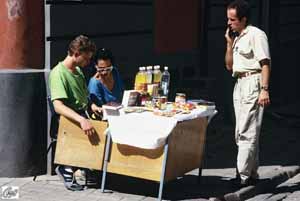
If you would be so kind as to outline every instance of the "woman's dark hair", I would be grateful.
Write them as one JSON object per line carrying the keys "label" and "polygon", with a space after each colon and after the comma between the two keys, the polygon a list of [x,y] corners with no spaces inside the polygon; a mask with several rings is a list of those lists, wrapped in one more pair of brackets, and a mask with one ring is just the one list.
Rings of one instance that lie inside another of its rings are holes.
{"label": "woman's dark hair", "polygon": [[227,7],[227,9],[234,9],[236,10],[236,14],[239,20],[241,20],[244,16],[247,19],[246,24],[250,23],[249,22],[250,16],[250,7],[249,3],[243,0],[234,0],[234,1],[230,3]]}
{"label": "woman's dark hair", "polygon": [[111,65],[114,65],[114,58],[111,51],[110,50],[105,48],[102,48],[98,50],[97,51],[94,57],[94,61],[97,65],[98,60],[111,60],[109,61],[113,64]]}

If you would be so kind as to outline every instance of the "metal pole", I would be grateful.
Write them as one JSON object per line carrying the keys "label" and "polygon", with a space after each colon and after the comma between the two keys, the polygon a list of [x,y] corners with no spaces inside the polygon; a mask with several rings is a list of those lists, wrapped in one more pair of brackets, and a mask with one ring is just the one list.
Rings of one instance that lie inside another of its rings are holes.
{"label": "metal pole", "polygon": [[164,181],[166,166],[168,151],[168,139],[167,137],[166,144],[164,146],[164,155],[162,167],[162,171],[160,180],[160,184],[159,191],[158,200],[160,201],[162,200],[162,196],[163,190]]}
{"label": "metal pole", "polygon": [[110,152],[110,148],[111,136],[109,132],[107,132],[106,144],[105,153],[105,157],[103,167],[102,179],[101,186],[101,192],[104,193],[105,184],[106,176],[108,162],[108,158],[110,153],[108,152]]}

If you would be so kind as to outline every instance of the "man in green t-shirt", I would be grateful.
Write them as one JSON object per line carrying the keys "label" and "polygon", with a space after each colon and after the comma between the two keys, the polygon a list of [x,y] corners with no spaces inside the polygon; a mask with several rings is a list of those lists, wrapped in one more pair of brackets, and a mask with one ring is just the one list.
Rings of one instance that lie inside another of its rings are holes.
{"label": "man in green t-shirt", "polygon": [[[95,44],[86,37],[81,35],[75,38],[70,44],[68,50],[68,54],[64,60],[56,65],[50,72],[49,81],[51,97],[54,106],[55,112],[79,123],[86,135],[92,135],[95,131],[92,125],[85,116],[85,112],[88,107],[88,92],[84,76],[79,67],[84,67],[88,65],[96,48]],[[79,190],[83,190],[83,187],[76,182],[73,172],[75,168],[67,166],[59,165],[55,171],[62,179],[67,189],[75,191]],[[97,114],[102,113],[101,108],[92,103],[90,105],[93,112]]]}

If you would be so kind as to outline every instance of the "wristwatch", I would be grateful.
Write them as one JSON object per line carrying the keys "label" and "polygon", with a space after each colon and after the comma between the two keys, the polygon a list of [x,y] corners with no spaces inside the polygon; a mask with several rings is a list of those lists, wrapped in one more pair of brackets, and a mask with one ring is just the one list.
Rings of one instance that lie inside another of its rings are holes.
{"label": "wristwatch", "polygon": [[269,91],[269,90],[268,86],[261,86],[261,90],[268,91]]}

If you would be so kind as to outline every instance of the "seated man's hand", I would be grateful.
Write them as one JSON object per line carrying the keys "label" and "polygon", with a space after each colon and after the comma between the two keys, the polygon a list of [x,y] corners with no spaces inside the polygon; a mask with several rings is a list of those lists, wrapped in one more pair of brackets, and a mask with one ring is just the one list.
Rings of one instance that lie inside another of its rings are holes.
{"label": "seated man's hand", "polygon": [[84,118],[82,118],[81,122],[80,120],[80,125],[82,129],[85,133],[86,135],[90,136],[94,134],[95,130],[91,123],[90,122],[90,121]]}

